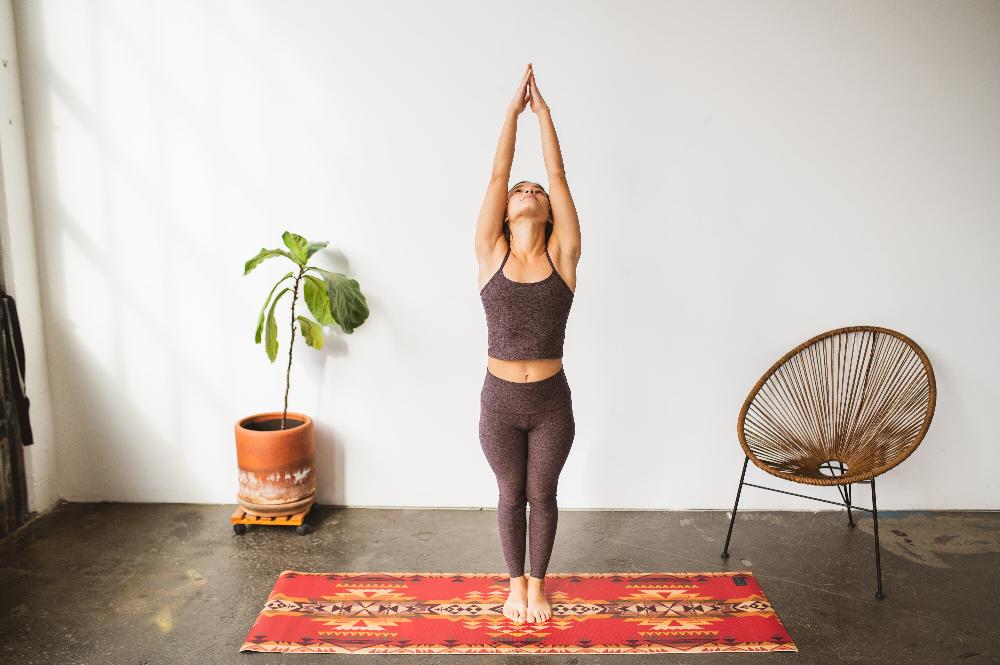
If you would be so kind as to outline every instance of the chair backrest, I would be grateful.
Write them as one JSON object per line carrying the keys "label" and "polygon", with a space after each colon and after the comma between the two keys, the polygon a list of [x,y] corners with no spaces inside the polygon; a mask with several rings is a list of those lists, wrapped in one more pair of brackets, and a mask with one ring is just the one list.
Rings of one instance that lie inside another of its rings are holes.
{"label": "chair backrest", "polygon": [[851,473],[851,482],[870,479],[901,463],[919,445],[929,427],[936,404],[936,385],[932,367],[924,351],[909,337],[890,329],[872,326],[850,326],[824,332],[800,344],[782,357],[760,379],[749,394],[740,412],[737,429],[741,445],[756,466],[775,476],[816,485],[844,484],[833,475],[827,481],[820,471],[829,460],[839,460],[852,469],[864,471]]}

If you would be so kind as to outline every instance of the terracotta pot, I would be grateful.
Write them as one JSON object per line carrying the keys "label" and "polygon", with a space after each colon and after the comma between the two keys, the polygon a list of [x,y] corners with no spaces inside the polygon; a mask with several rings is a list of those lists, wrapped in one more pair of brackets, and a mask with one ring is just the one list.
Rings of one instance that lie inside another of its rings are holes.
{"label": "terracotta pot", "polygon": [[263,516],[301,512],[314,503],[316,494],[314,429],[312,419],[304,414],[287,412],[284,430],[280,430],[282,411],[252,415],[237,422],[235,429],[239,482],[238,503],[249,514]]}

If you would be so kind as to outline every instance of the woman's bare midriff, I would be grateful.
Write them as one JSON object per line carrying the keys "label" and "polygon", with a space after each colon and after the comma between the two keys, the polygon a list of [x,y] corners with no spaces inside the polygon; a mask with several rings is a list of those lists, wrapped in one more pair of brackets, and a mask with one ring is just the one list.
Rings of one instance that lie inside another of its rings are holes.
{"label": "woman's bare midriff", "polygon": [[540,381],[557,374],[562,367],[562,358],[510,360],[498,359],[488,356],[488,371],[499,378],[514,382],[529,382]]}

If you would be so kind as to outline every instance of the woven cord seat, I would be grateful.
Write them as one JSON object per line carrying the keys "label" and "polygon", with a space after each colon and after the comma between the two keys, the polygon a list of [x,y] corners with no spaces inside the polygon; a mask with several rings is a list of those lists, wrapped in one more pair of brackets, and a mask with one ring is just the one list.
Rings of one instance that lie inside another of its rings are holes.
{"label": "woven cord seat", "polygon": [[[871,483],[876,555],[877,598],[883,598],[878,537],[875,477],[898,465],[916,449],[930,425],[936,402],[936,386],[932,367],[924,351],[909,337],[887,328],[871,326],[851,326],[828,331],[809,339],[787,353],[763,375],[749,393],[738,417],[737,434],[746,457],[722,557],[728,558],[728,547],[742,487],[747,485],[846,506],[849,526],[855,527],[851,509],[868,510],[851,504],[850,483]],[[842,501],[834,502],[743,482],[749,461],[770,475],[794,482],[820,486],[837,485]]]}

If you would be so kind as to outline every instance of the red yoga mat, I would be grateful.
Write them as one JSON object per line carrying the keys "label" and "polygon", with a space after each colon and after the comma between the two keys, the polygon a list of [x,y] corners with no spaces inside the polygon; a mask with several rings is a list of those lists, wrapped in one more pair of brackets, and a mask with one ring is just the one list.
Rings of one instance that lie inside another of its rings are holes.
{"label": "red yoga mat", "polygon": [[525,653],[693,653],[798,651],[751,571],[547,574],[544,587],[553,613],[548,621],[516,623],[503,615],[502,608],[509,591],[508,574],[388,572],[316,573],[283,570],[240,651],[283,652],[328,652],[362,654],[414,653],[442,654],[449,653],[490,654]]}

